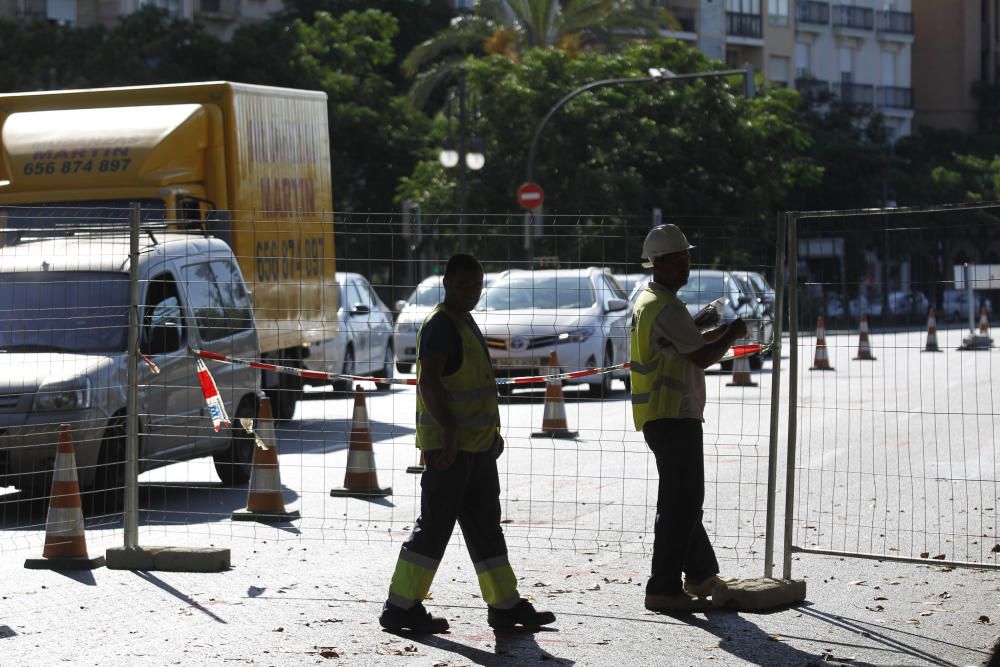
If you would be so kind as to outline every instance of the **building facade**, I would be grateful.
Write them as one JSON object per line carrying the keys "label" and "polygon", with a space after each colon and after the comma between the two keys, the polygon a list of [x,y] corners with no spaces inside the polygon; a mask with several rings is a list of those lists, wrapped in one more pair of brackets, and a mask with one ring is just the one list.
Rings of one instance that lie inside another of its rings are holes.
{"label": "building facade", "polygon": [[10,20],[44,20],[72,26],[87,27],[101,25],[110,27],[116,23],[120,17],[134,12],[144,5],[154,5],[164,9],[177,18],[195,21],[203,25],[208,32],[227,40],[241,23],[266,20],[270,15],[283,7],[282,0],[0,0],[0,18]]}
{"label": "building facade", "polygon": [[668,35],[690,42],[708,55],[736,67],[748,62],[775,84],[796,88],[806,96],[828,91],[845,101],[872,107],[884,115],[893,137],[911,134],[914,114],[914,99],[911,75],[914,38],[914,16],[910,0],[837,0],[833,2],[809,0],[658,0],[657,4],[671,11],[680,23],[680,30],[666,31]]}
{"label": "building facade", "polygon": [[939,128],[956,128],[968,131],[989,128],[992,124],[983,116],[981,101],[974,92],[978,87],[997,87],[1000,82],[1000,0],[913,0],[916,28],[920,36],[913,49],[913,71],[914,87],[918,90],[915,125]]}

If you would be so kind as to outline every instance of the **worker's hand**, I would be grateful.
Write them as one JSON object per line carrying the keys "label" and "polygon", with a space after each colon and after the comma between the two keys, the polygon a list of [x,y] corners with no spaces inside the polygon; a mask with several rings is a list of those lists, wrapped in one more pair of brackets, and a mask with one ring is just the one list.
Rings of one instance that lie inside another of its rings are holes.
{"label": "worker's hand", "polygon": [[454,462],[458,452],[457,437],[454,429],[443,429],[443,448],[436,464],[437,469],[444,470],[450,467]]}
{"label": "worker's hand", "polygon": [[505,446],[505,442],[501,434],[498,431],[497,436],[497,443],[496,447],[497,451],[496,454],[496,458],[498,458],[503,454]]}
{"label": "worker's hand", "polygon": [[741,319],[737,319],[729,324],[729,331],[734,337],[734,339],[741,339],[746,337],[747,333],[747,324]]}

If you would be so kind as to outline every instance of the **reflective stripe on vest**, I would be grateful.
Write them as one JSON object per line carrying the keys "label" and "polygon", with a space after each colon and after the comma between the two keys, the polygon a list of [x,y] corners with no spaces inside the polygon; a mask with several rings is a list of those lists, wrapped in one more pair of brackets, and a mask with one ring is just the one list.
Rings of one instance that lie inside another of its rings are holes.
{"label": "reflective stripe on vest", "polygon": [[632,357],[630,370],[633,418],[636,430],[641,431],[646,422],[657,419],[678,417],[685,392],[684,375],[686,364],[690,362],[684,357],[663,355],[659,348],[652,345],[652,329],[657,318],[666,308],[679,309],[677,315],[690,317],[685,305],[672,293],[654,290],[647,286],[636,301],[631,324],[631,343]]}
{"label": "reflective stripe on vest", "polygon": [[[475,452],[487,451],[493,446],[499,424],[498,396],[495,377],[488,351],[483,343],[466,321],[451,312],[441,304],[436,307],[425,319],[425,323],[438,314],[448,317],[453,323],[459,333],[462,345],[462,364],[454,374],[440,378],[445,390],[446,406],[458,430],[458,447],[460,451]],[[441,428],[427,410],[419,391],[418,385],[416,415],[416,436],[417,446],[424,450],[440,449],[443,445]],[[418,380],[420,376],[421,364],[419,357],[420,341],[423,331],[423,325],[417,339],[418,355],[416,366]]]}

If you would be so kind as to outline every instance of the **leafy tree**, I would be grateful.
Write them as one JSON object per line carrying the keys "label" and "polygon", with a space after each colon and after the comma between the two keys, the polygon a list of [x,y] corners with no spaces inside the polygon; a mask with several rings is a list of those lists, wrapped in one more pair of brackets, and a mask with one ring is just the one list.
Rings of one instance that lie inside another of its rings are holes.
{"label": "leafy tree", "polygon": [[577,53],[584,49],[611,51],[628,42],[657,36],[662,27],[678,25],[667,11],[638,0],[479,0],[471,13],[460,16],[447,27],[409,52],[403,63],[403,71],[409,75],[419,75],[411,91],[411,99],[421,107],[432,91],[449,78],[467,55],[500,55],[516,63],[526,50],[554,48],[569,53]]}
{"label": "leafy tree", "polygon": [[[690,82],[643,83],[600,88],[577,97],[556,112],[541,138],[535,164],[536,179],[546,190],[546,213],[601,214],[614,218],[606,223],[623,227],[631,219],[647,226],[652,207],[660,207],[668,215],[724,220],[732,230],[752,225],[768,236],[773,228],[774,206],[796,188],[814,186],[821,176],[808,154],[811,142],[798,111],[799,97],[792,91],[770,88],[753,101],[742,99],[742,80],[701,79]],[[673,39],[630,46],[616,54],[582,53],[573,55],[554,49],[526,50],[518,64],[499,56],[467,60],[469,88],[477,98],[481,117],[472,127],[486,141],[486,168],[470,176],[470,209],[495,212],[512,210],[516,185],[524,180],[526,153],[538,121],[563,95],[592,80],[644,76],[649,67],[666,67],[676,72],[706,71],[714,66],[699,52]],[[424,210],[455,210],[449,197],[454,187],[454,170],[443,170],[430,151],[411,176],[402,182],[397,194],[424,203]],[[438,118],[438,137],[442,136],[442,118]]]}

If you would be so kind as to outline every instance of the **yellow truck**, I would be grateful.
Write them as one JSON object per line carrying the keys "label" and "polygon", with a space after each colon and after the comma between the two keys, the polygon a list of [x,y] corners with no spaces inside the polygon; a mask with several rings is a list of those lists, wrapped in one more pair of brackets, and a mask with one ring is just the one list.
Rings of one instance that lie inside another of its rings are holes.
{"label": "yellow truck", "polygon": [[[225,82],[199,83],[24,93],[0,95],[0,227],[8,230],[66,227],[127,221],[131,203],[140,203],[144,221],[162,221],[176,229],[202,228],[230,245],[250,288],[262,359],[299,368],[310,347],[337,334],[337,311],[327,102],[325,93]],[[294,375],[265,373],[261,384],[271,398],[276,418],[290,418],[302,390],[302,381]]]}

